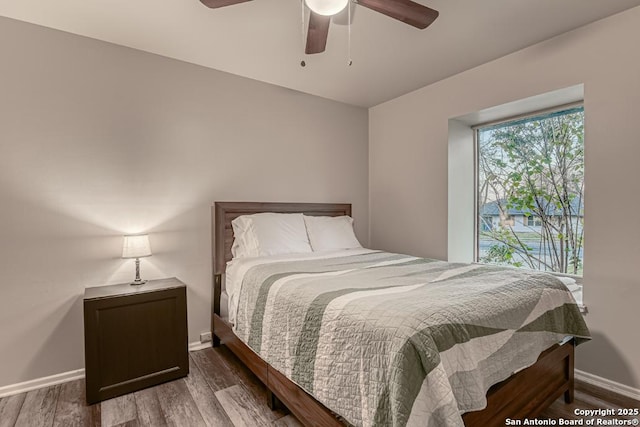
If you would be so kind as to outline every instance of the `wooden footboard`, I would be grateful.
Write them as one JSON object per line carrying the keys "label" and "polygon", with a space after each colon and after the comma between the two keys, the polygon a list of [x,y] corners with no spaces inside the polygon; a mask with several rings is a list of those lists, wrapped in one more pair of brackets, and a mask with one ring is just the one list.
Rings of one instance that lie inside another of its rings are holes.
{"label": "wooden footboard", "polygon": [[[566,401],[572,401],[574,382],[573,376],[574,340],[562,345],[555,345],[543,352],[534,365],[515,374],[506,380],[493,386],[487,394],[487,406],[484,410],[463,414],[463,420],[467,427],[476,426],[481,427],[504,426],[507,418],[515,419],[532,418],[538,415],[564,393]],[[345,425],[331,411],[262,359],[234,334],[230,324],[221,319],[217,314],[213,314],[213,334],[219,338],[221,343],[226,345],[305,426],[323,427],[340,426]]]}
{"label": "wooden footboard", "polygon": [[542,353],[534,365],[513,375],[506,380],[493,386],[487,393],[487,407],[483,410],[464,414],[463,419],[466,426],[504,426],[507,418],[516,419],[533,418],[537,416],[548,407],[557,399],[564,394],[567,402],[573,401],[574,379],[574,339],[562,345],[556,344]]}

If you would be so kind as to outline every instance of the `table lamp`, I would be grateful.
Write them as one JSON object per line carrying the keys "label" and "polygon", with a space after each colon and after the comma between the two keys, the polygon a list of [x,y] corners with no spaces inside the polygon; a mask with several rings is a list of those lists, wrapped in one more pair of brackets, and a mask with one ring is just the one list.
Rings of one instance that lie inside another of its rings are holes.
{"label": "table lamp", "polygon": [[147,282],[146,280],[141,280],[140,275],[140,262],[139,258],[150,256],[152,255],[148,235],[144,234],[145,235],[125,235],[124,237],[122,257],[126,259],[131,258],[135,258],[136,272],[135,280],[130,285],[141,285]]}

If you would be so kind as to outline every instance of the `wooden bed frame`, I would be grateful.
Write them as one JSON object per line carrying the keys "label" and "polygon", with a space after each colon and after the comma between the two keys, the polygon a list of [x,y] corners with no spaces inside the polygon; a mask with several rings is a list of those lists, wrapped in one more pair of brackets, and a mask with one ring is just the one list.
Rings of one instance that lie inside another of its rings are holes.
{"label": "wooden bed frame", "polygon": [[[269,406],[273,409],[283,404],[306,426],[342,426],[346,424],[340,418],[262,359],[233,333],[232,325],[220,316],[220,304],[222,277],[227,263],[231,258],[231,247],[233,240],[232,220],[241,215],[265,212],[292,213],[331,216],[351,215],[351,204],[281,203],[227,202],[216,202],[212,208],[213,271],[214,275],[212,309],[213,347],[225,344],[268,388]],[[506,380],[491,387],[487,394],[487,406],[484,410],[463,414],[465,426],[504,426],[506,418],[517,419],[534,418],[562,395],[567,403],[572,402],[574,397],[574,340],[572,339],[562,345],[556,344],[543,352],[534,365],[513,375]]]}

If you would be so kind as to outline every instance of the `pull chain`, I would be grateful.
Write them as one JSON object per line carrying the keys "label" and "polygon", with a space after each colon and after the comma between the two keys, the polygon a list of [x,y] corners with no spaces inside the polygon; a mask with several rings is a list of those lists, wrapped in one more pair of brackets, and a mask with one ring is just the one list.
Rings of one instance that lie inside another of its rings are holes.
{"label": "pull chain", "polygon": [[[306,40],[305,27],[305,8],[304,1],[306,0],[301,0],[301,34],[302,48],[303,52],[305,51],[306,47],[306,43],[305,38]],[[305,67],[306,63],[303,59],[300,63],[301,67]]]}
{"label": "pull chain", "polygon": [[351,0],[350,0],[347,5],[348,9],[348,24],[347,22],[348,30],[348,63],[347,61],[348,66],[352,66],[351,49]]}

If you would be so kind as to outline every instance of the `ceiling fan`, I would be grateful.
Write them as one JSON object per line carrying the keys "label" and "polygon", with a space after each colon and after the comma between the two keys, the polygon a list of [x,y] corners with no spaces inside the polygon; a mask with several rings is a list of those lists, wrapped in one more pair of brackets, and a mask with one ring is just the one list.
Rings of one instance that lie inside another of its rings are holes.
{"label": "ceiling fan", "polygon": [[[312,54],[320,53],[325,50],[331,17],[344,9],[350,1],[420,29],[425,29],[438,17],[439,12],[410,0],[304,0],[310,11],[310,15],[306,40],[305,54]],[[218,8],[246,2],[252,0],[199,0],[206,6],[210,8]]]}

